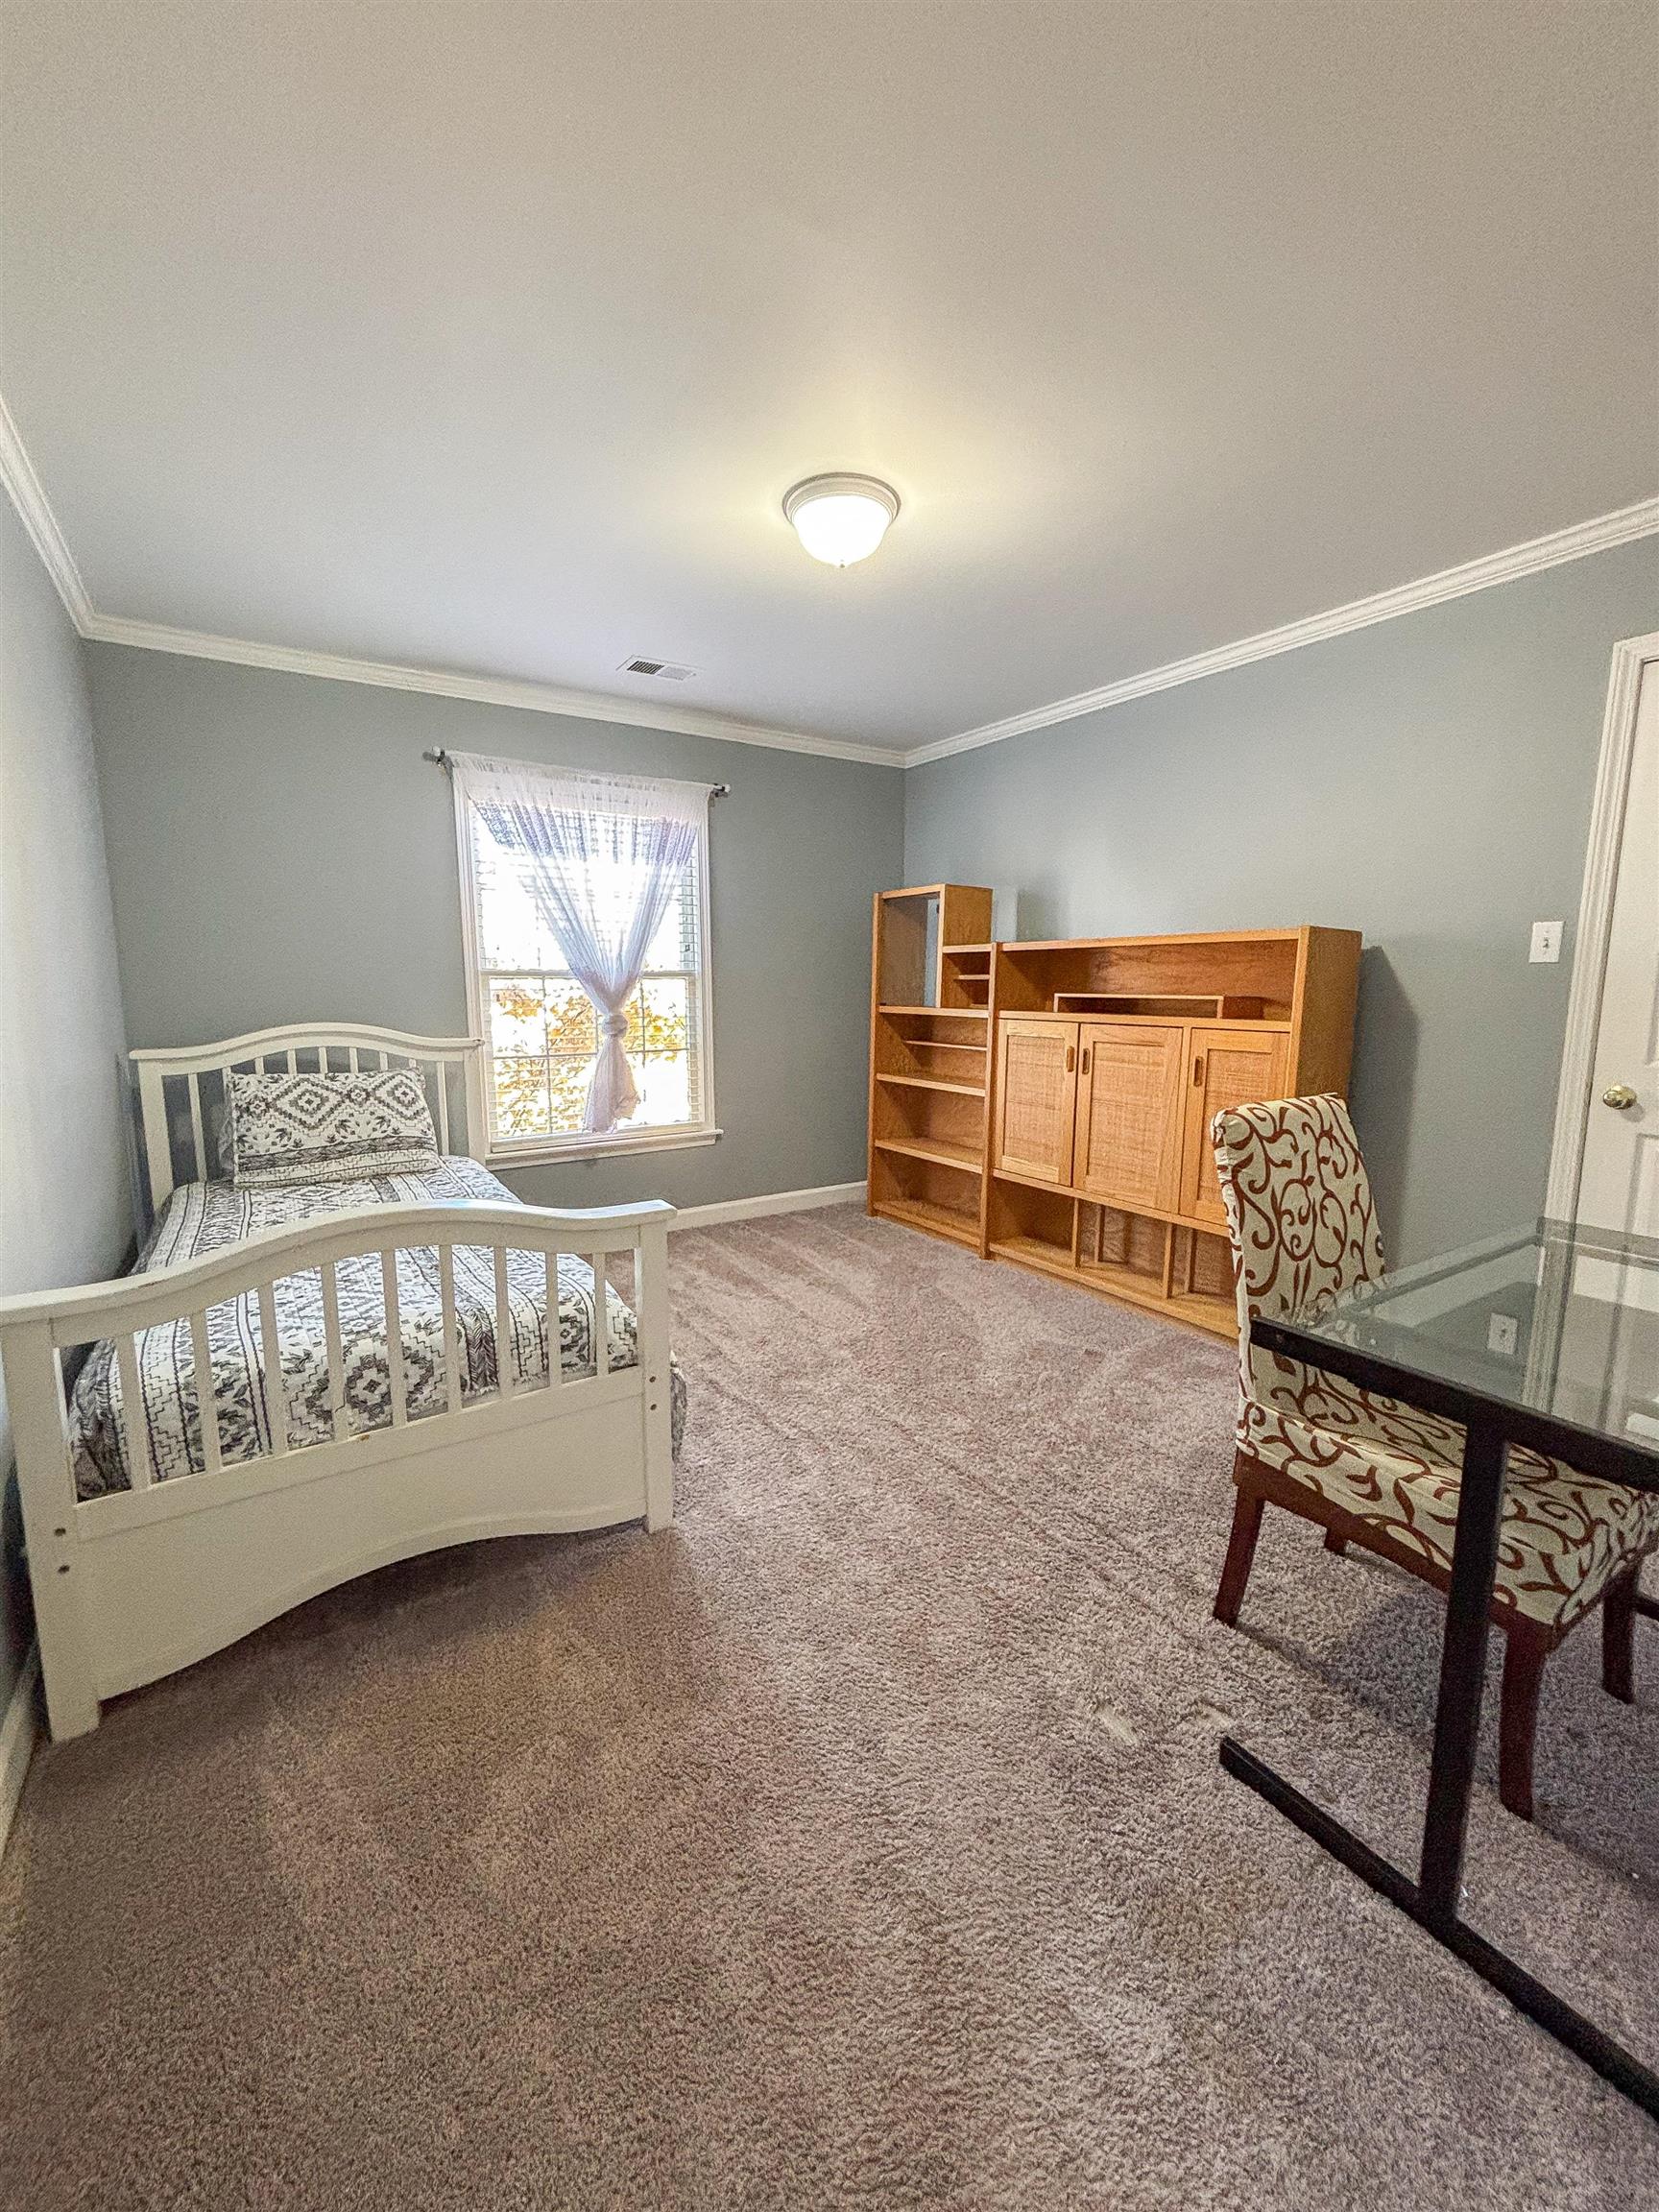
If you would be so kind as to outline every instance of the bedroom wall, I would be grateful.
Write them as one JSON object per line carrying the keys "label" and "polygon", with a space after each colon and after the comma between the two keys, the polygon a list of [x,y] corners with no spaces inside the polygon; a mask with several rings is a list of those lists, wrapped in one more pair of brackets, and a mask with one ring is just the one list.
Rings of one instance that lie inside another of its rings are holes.
{"label": "bedroom wall", "polygon": [[[114,1271],[132,1237],[127,1155],[118,1103],[117,1070],[124,1044],[112,922],[81,643],[10,501],[0,496],[0,1296],[97,1279]],[[3,1573],[0,1576],[0,1712],[10,1695],[29,1632],[10,1431],[0,1389],[0,1466],[5,1472]]]}
{"label": "bedroom wall", "polygon": [[[1545,1185],[1592,793],[1613,643],[1659,628],[1659,541],[1650,539],[1348,635],[913,770],[906,779],[906,880],[954,879],[1018,888],[1021,936],[1198,930],[1311,922],[1360,928],[1365,940],[1352,1103],[1376,1186],[1390,1255],[1406,1261],[1503,1228],[1539,1211]],[[1561,917],[1569,926],[1559,965],[1528,964],[1531,921]]]}
{"label": "bedroom wall", "polygon": [[446,777],[421,757],[433,746],[731,783],[711,813],[711,906],[717,1110],[725,1137],[711,1147],[513,1171],[511,1184],[532,1202],[588,1206],[661,1194],[685,1206],[855,1181],[864,1175],[870,908],[874,892],[898,881],[903,851],[900,770],[95,643],[87,651],[125,1006],[133,1046],[206,1040],[264,1024],[337,1015],[428,1033],[463,1033],[468,1024],[451,798]]}

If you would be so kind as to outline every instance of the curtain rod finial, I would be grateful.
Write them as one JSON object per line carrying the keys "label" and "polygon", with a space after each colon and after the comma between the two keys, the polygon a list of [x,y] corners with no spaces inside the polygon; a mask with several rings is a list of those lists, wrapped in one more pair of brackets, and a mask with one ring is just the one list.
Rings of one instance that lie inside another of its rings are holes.
{"label": "curtain rod finial", "polygon": [[446,768],[450,759],[447,752],[442,748],[424,750],[422,757],[424,760]]}

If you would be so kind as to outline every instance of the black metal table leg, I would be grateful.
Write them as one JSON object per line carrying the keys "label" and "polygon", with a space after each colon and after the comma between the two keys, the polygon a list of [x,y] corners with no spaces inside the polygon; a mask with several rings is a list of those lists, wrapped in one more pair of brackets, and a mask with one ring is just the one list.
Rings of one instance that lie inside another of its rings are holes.
{"label": "black metal table leg", "polygon": [[[1292,1317],[1261,1315],[1249,1325],[1252,1346],[1337,1374],[1361,1388],[1396,1396],[1464,1427],[1466,1439],[1441,1660],[1432,1759],[1417,1880],[1394,1864],[1231,1736],[1220,1742],[1220,1765],[1397,1908],[1659,2122],[1659,2076],[1460,1918],[1461,1877],[1479,1737],[1490,1610],[1497,1562],[1507,1450],[1519,1445],[1558,1457],[1591,1475],[1659,1496],[1652,1451],[1612,1435],[1389,1356],[1381,1323],[1352,1343]],[[1659,1596],[1637,1596],[1636,1611],[1659,1619]]]}
{"label": "black metal table leg", "polygon": [[1430,1912],[1418,1884],[1231,1737],[1221,1739],[1220,1765],[1497,1989],[1508,2002],[1572,2051],[1655,2121],[1659,2123],[1659,2076],[1521,1965],[1456,1916]]}
{"label": "black metal table leg", "polygon": [[1507,1446],[1501,1432],[1488,1425],[1473,1424],[1467,1429],[1441,1661],[1433,1747],[1421,1856],[1419,1885],[1425,1911],[1434,1920],[1457,1919],[1463,1859],[1479,1739],[1490,1610],[1500,1534]]}
{"label": "black metal table leg", "polygon": [[1441,1663],[1433,1748],[1418,1880],[1414,1881],[1231,1736],[1221,1740],[1219,1764],[1395,1906],[1658,2122],[1659,2076],[1460,1918],[1461,1875],[1479,1738],[1491,1599],[1500,1533],[1507,1444],[1501,1431],[1477,1419],[1468,1428]]}

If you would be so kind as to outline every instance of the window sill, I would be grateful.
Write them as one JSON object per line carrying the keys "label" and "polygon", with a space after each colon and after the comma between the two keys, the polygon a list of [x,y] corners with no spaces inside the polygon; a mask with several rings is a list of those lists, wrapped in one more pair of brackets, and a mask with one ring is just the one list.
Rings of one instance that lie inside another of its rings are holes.
{"label": "window sill", "polygon": [[710,1145],[724,1135],[718,1127],[657,1129],[629,1133],[613,1132],[586,1139],[568,1138],[487,1150],[484,1163],[491,1170],[533,1166]]}

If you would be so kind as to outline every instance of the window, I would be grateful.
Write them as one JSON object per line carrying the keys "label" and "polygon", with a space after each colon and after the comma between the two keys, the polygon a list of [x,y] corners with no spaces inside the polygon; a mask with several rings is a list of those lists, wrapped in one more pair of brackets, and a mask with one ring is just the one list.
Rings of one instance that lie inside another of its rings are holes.
{"label": "window", "polygon": [[[479,1092],[492,1159],[532,1159],[713,1138],[707,970],[707,789],[454,757],[463,889],[471,915],[467,936],[469,981],[484,1055]],[[565,945],[576,943],[577,962],[602,945],[613,957],[613,980],[631,965],[619,949],[650,898],[663,902],[639,970],[614,1007],[635,1102],[608,1127],[589,1126],[589,1093],[604,1034],[600,1009],[576,977]],[[700,803],[683,839],[686,855],[664,864],[654,851],[653,794],[693,791]],[[530,815],[496,803],[507,789]]]}

